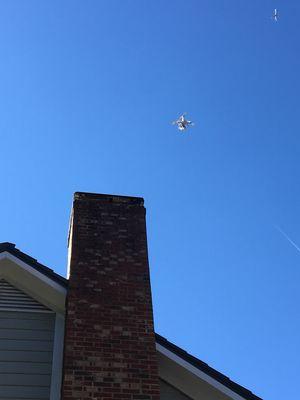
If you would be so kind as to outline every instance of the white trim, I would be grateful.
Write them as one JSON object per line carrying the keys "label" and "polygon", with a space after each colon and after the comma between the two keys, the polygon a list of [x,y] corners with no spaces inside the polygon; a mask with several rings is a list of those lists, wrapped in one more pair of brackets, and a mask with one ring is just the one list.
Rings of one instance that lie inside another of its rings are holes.
{"label": "white trim", "polygon": [[26,263],[22,261],[17,257],[6,251],[0,254],[0,261],[3,259],[8,259],[10,260],[24,269],[41,280],[43,281],[56,290],[62,293],[62,294],[66,294],[67,290],[61,285],[55,282],[42,273],[38,271],[37,270]]}
{"label": "white trim", "polygon": [[64,317],[60,314],[56,314],[55,325],[54,342],[53,347],[52,370],[50,392],[50,400],[59,400],[61,392],[62,370],[63,357],[64,337]]}
{"label": "white trim", "polygon": [[167,357],[187,370],[201,379],[205,381],[215,388],[229,397],[234,400],[247,400],[239,395],[202,371],[195,367],[185,360],[175,354],[158,343],[156,343],[156,348],[159,352]]}

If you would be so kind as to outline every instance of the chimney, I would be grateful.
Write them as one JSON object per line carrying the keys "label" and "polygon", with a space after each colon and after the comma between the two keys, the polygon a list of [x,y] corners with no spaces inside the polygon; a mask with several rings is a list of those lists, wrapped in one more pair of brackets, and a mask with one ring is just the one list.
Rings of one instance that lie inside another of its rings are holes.
{"label": "chimney", "polygon": [[160,400],[159,389],[158,370],[154,331],[145,221],[145,211],[142,198],[84,193],[79,192],[74,197],[69,242],[69,286],[66,305],[66,316],[62,396],[62,400],[86,399],[117,400]]}

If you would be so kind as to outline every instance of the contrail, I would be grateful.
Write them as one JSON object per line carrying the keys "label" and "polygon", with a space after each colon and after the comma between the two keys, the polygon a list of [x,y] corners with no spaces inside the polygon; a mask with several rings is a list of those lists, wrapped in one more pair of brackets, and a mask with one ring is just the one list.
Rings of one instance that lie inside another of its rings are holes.
{"label": "contrail", "polygon": [[278,225],[274,225],[277,230],[294,246],[298,251],[299,253],[300,251],[300,247],[285,233]]}

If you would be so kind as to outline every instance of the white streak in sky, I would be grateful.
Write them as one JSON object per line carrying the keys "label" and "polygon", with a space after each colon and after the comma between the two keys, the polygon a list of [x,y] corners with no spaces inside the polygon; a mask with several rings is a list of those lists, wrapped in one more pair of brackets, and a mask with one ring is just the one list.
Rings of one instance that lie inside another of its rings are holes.
{"label": "white streak in sky", "polygon": [[300,251],[300,247],[285,233],[278,225],[274,225],[277,230],[294,246],[298,251],[299,253]]}

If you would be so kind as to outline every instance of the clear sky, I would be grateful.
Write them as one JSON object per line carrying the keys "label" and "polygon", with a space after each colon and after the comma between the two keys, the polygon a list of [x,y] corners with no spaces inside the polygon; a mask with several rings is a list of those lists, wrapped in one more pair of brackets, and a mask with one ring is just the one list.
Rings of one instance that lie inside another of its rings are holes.
{"label": "clear sky", "polygon": [[[0,90],[1,180],[0,241],[12,241],[21,249],[61,274],[65,274],[68,224],[73,192],[80,191],[144,196],[146,208],[156,331],[267,400],[295,399],[299,397],[300,351],[300,289],[300,213],[300,107],[299,103],[300,81],[300,2],[296,0],[193,0],[151,1],[141,0],[27,1],[1,0],[0,5]],[[185,110],[196,125],[183,135],[170,123]],[[270,17],[275,6],[279,9],[280,18],[277,24]]]}

